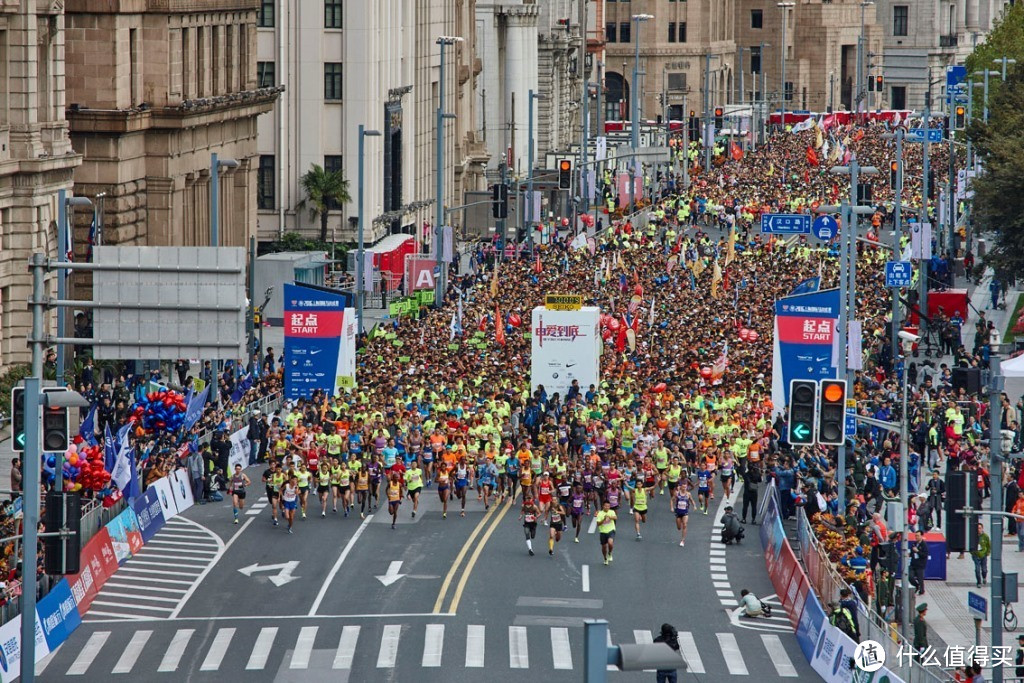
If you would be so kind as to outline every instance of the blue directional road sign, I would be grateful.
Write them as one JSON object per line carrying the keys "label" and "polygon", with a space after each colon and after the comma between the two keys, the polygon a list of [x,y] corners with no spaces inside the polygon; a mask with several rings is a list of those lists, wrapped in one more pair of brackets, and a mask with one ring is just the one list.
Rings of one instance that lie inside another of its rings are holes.
{"label": "blue directional road sign", "polygon": [[987,610],[987,600],[983,595],[968,591],[968,612],[976,619],[984,620],[986,618]]}
{"label": "blue directional road sign", "polygon": [[912,275],[912,269],[910,261],[888,261],[885,266],[885,273],[886,287],[891,288],[901,288],[910,286]]}
{"label": "blue directional road sign", "polygon": [[[905,142],[924,142],[925,129],[921,128],[910,128],[905,136]],[[942,129],[938,128],[929,128],[927,132],[929,142],[934,143],[938,143],[942,141]]]}
{"label": "blue directional road sign", "polygon": [[830,215],[824,214],[817,217],[812,224],[811,228],[812,232],[817,239],[824,241],[829,241],[838,235],[839,231],[839,225],[835,218]]}
{"label": "blue directional road sign", "polygon": [[804,234],[809,234],[811,231],[811,216],[806,214],[766,214],[761,216],[761,232],[764,234],[781,234],[785,235]]}

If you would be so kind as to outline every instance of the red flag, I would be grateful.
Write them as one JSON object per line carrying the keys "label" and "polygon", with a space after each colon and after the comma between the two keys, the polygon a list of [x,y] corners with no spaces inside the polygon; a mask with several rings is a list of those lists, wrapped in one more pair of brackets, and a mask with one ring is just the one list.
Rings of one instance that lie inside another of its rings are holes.
{"label": "red flag", "polygon": [[743,158],[743,152],[739,145],[735,141],[731,145],[731,155],[734,160],[738,161]]}
{"label": "red flag", "polygon": [[806,159],[808,163],[812,166],[817,167],[819,163],[818,157],[816,152],[811,145],[808,145],[806,149]]}
{"label": "red flag", "polygon": [[622,324],[619,328],[615,344],[617,351],[621,353],[625,350],[627,343],[627,336],[626,334],[627,326]]}
{"label": "red flag", "polygon": [[538,274],[543,273],[543,268],[539,251],[538,251],[535,262],[534,267],[534,272]]}
{"label": "red flag", "polygon": [[862,129],[858,129],[855,133],[853,137],[853,141],[859,141],[864,138],[866,132]]}
{"label": "red flag", "polygon": [[504,322],[497,307],[495,308],[495,340],[499,345],[504,346],[506,342],[506,339],[504,326]]}

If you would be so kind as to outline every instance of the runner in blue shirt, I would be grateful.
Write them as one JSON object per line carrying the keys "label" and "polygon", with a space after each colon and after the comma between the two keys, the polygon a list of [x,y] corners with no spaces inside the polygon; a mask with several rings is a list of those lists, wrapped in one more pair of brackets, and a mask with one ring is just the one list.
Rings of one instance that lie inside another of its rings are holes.
{"label": "runner in blue shirt", "polygon": [[707,462],[701,461],[699,467],[697,474],[698,490],[698,502],[704,515],[708,514],[708,506],[710,495],[710,487],[713,473],[707,470]]}

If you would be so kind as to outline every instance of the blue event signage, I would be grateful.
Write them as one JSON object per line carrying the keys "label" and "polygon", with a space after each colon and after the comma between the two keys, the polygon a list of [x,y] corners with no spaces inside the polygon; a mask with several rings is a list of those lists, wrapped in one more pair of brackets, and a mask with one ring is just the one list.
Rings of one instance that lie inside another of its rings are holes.
{"label": "blue event signage", "polygon": [[286,283],[283,294],[285,349],[285,394],[288,399],[308,398],[319,389],[331,396],[336,394],[338,388],[354,386],[355,321],[351,308],[346,309],[347,297],[343,294]]}
{"label": "blue event signage", "polygon": [[132,505],[137,517],[143,541],[148,543],[163,526],[165,521],[158,491],[155,487],[150,487],[143,495],[133,499]]}
{"label": "blue event signage", "polygon": [[[925,128],[910,128],[905,136],[905,142],[924,142]],[[938,143],[942,141],[942,128],[928,128],[927,132],[929,143]]]}
{"label": "blue event signage", "polygon": [[833,216],[826,214],[816,217],[811,226],[812,232],[817,239],[824,241],[828,241],[839,235],[839,225],[837,220]]}
{"label": "blue event signage", "polygon": [[811,217],[807,214],[765,214],[761,216],[761,233],[766,234],[782,234],[786,235],[801,234],[809,234],[811,231]]}
{"label": "blue event signage", "polygon": [[38,620],[48,647],[51,652],[55,651],[81,623],[81,619],[66,577],[51,588],[50,592],[38,602],[37,607]]}
{"label": "blue event signage", "polygon": [[782,298],[775,303],[775,343],[773,369],[773,397],[783,397],[784,404],[788,404],[790,382],[794,379],[805,379],[818,380],[836,378],[836,370],[833,366],[833,338],[836,332],[840,305],[840,293],[838,288]]}

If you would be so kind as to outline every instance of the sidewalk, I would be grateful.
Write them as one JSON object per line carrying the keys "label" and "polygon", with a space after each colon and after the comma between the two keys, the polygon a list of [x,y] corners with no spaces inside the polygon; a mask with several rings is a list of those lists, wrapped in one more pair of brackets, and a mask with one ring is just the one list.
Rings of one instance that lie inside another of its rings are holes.
{"label": "sidewalk", "polygon": [[[975,644],[975,623],[967,608],[967,593],[974,592],[982,595],[989,601],[991,613],[991,583],[977,589],[974,572],[974,563],[969,553],[965,553],[963,559],[958,559],[958,553],[951,553],[947,562],[947,581],[926,581],[924,596],[916,597],[914,605],[927,602],[929,609],[926,623],[943,643],[931,643],[942,661],[944,654],[942,645],[968,647]],[[969,289],[972,306],[964,325],[965,343],[973,339],[973,327],[978,318],[978,311],[984,311],[986,319],[992,321],[998,330],[1003,331],[1022,291],[1016,290],[1006,292],[1006,310],[988,308],[990,301],[988,285],[991,280],[990,270],[978,286]],[[1018,572],[1024,575],[1024,553],[1017,551],[1016,536],[1003,536],[1003,569],[1007,572]],[[1006,379],[1005,390],[1013,403],[1024,391],[1024,379]],[[1003,645],[1016,648],[1016,634],[1003,629]],[[991,643],[991,625],[987,622],[983,626],[980,644],[987,645]],[[945,356],[937,362],[951,364],[953,357]],[[983,518],[986,529],[990,531],[990,517]],[[1002,628],[1002,615],[996,615],[996,623]],[[993,546],[1000,540],[992,538]]]}

